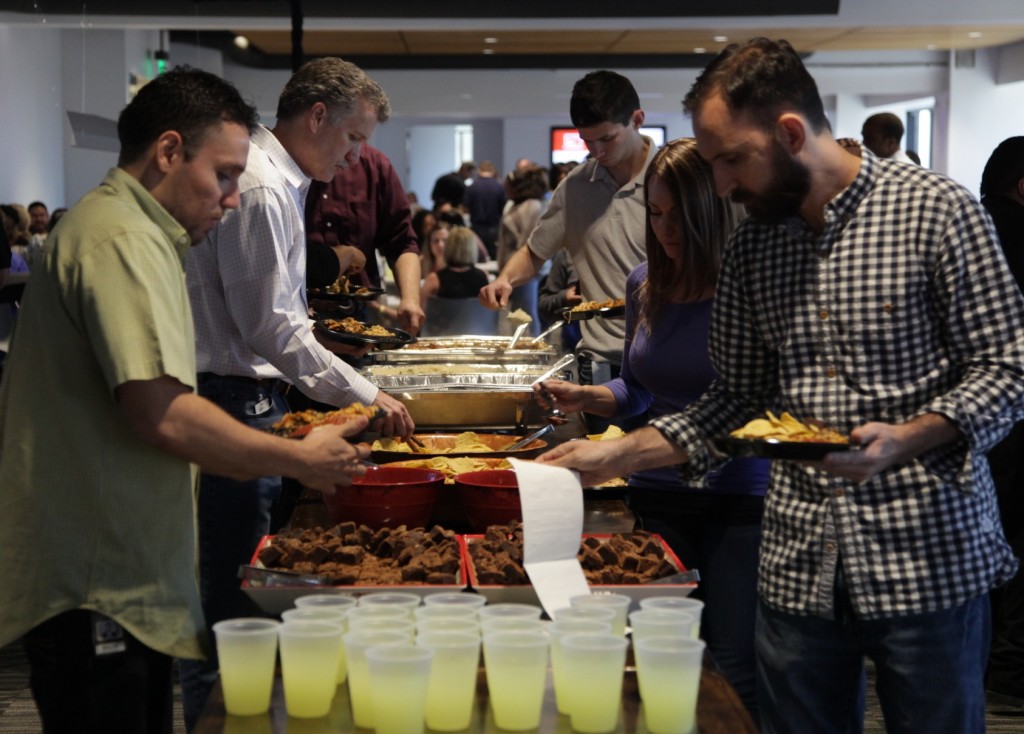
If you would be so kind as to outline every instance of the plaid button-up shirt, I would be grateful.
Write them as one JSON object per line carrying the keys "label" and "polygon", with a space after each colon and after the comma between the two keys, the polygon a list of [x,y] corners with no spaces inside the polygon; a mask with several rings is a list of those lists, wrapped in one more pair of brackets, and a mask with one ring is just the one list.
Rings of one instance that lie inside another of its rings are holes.
{"label": "plaid button-up shirt", "polygon": [[832,617],[834,576],[841,562],[856,613],[866,619],[925,612],[954,606],[1008,579],[1017,566],[1000,525],[986,453],[1024,413],[1024,301],[1005,264],[989,216],[962,186],[925,168],[879,160],[866,151],[856,181],[827,205],[825,230],[818,237],[798,218],[776,226],[748,220],[737,230],[726,253],[715,302],[710,338],[711,354],[721,378],[688,411],[651,422],[663,434],[688,450],[691,460],[683,472],[705,472],[709,461],[702,439],[726,433],[768,409],[787,410],[800,419],[819,419],[846,433],[870,420],[898,424],[932,411],[956,423],[963,438],[858,484],[788,460],[773,463],[764,523],[758,590],[766,604],[792,613]]}

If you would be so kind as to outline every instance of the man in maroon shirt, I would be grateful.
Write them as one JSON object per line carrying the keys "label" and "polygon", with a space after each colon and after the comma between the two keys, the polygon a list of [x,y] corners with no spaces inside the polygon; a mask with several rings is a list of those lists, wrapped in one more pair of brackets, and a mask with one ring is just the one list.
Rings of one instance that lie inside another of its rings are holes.
{"label": "man in maroon shirt", "polygon": [[313,181],[306,198],[307,258],[307,282],[312,288],[333,283],[341,273],[341,262],[333,247],[354,246],[365,256],[365,268],[354,278],[369,286],[381,287],[381,278],[375,251],[379,251],[386,259],[394,274],[400,297],[397,318],[400,328],[415,334],[419,332],[424,317],[420,302],[420,267],[419,250],[411,222],[411,212],[403,186],[391,163],[384,154],[368,145],[364,145],[358,163],[337,173],[329,184]]}

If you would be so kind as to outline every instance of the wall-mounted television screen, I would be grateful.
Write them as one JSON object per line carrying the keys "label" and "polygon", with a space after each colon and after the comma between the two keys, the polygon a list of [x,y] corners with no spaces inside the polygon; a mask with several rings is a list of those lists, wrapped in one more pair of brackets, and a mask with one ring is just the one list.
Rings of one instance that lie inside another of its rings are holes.
{"label": "wall-mounted television screen", "polygon": [[[576,128],[570,127],[552,127],[550,140],[551,156],[551,165],[570,162],[581,162],[589,155],[586,146],[580,137]],[[640,127],[640,132],[653,140],[656,147],[661,147],[666,141],[666,126],[662,125]]]}

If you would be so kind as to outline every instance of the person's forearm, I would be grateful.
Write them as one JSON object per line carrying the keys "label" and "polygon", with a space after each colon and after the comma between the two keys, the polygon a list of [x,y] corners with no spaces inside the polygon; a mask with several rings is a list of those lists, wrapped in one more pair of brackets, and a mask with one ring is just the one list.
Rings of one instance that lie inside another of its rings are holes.
{"label": "person's forearm", "polygon": [[617,414],[618,407],[617,402],[614,395],[610,389],[602,385],[596,386],[584,386],[584,412],[603,417],[611,417]]}
{"label": "person's forearm", "polygon": [[520,248],[514,253],[500,273],[498,278],[504,278],[514,287],[521,285],[536,276],[545,261],[534,255],[527,244]]}
{"label": "person's forearm", "polygon": [[670,440],[656,428],[648,426],[632,431],[620,440],[624,442],[621,453],[624,474],[644,470],[684,464],[689,460],[686,450]]}
{"label": "person's forearm", "polygon": [[300,475],[303,450],[300,442],[280,438],[249,428],[209,401],[192,393],[182,384],[171,378],[161,378],[157,380],[129,382],[117,388],[117,399],[133,428],[143,441],[162,451],[199,465],[204,472],[245,480],[271,475]]}
{"label": "person's forearm", "polygon": [[930,450],[958,440],[962,435],[956,424],[943,416],[935,413],[926,413],[902,425],[903,437],[899,463],[911,460]]}
{"label": "person's forearm", "polygon": [[419,303],[420,297],[420,283],[421,267],[419,254],[411,252],[404,252],[395,262],[394,271],[396,283],[401,299]]}

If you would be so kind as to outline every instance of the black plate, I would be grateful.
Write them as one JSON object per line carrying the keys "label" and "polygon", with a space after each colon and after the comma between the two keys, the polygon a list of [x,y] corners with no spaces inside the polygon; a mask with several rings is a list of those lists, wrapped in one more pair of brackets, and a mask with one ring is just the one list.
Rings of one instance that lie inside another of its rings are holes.
{"label": "black plate", "polygon": [[355,346],[373,345],[381,349],[391,349],[401,347],[417,341],[416,337],[400,329],[390,328],[392,336],[376,336],[333,330],[324,325],[323,320],[317,320],[313,327],[322,334],[339,342]]}
{"label": "black plate", "polygon": [[598,309],[597,312],[602,318],[619,318],[624,316],[626,311],[625,305],[617,306]]}
{"label": "black plate", "polygon": [[708,439],[707,443],[712,452],[725,456],[736,457],[759,457],[775,459],[808,460],[817,460],[832,452],[852,450],[857,448],[848,444],[818,442],[786,441],[775,439],[748,439],[726,436]]}
{"label": "black plate", "polygon": [[369,301],[374,300],[384,293],[384,289],[377,287],[366,287],[360,286],[357,290],[365,290],[365,293],[331,293],[321,288],[320,289],[314,288],[307,289],[307,300],[346,301]]}

